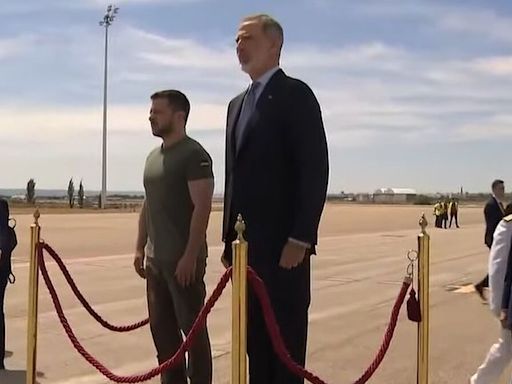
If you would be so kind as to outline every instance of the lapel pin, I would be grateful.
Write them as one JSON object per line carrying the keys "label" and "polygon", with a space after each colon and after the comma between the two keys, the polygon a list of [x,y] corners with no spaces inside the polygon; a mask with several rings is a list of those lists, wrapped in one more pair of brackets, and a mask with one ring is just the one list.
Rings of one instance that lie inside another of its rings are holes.
{"label": "lapel pin", "polygon": [[272,99],[273,98],[272,95],[268,95],[268,99]]}

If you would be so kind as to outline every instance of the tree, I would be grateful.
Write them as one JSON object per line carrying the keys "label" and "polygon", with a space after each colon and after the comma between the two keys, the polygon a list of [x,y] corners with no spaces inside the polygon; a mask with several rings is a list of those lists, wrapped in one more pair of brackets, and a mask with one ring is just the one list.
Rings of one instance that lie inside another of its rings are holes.
{"label": "tree", "polygon": [[75,198],[74,194],[75,190],[74,186],[73,179],[71,178],[68,185],[68,189],[67,191],[69,206],[71,208],[73,208],[74,204],[74,200]]}
{"label": "tree", "polygon": [[80,208],[83,208],[84,204],[84,200],[85,196],[84,191],[82,180],[81,180],[79,185],[78,196],[78,204]]}
{"label": "tree", "polygon": [[26,199],[27,203],[31,204],[35,204],[35,187],[36,183],[35,183],[34,179],[31,178],[28,182],[27,184],[26,191]]}

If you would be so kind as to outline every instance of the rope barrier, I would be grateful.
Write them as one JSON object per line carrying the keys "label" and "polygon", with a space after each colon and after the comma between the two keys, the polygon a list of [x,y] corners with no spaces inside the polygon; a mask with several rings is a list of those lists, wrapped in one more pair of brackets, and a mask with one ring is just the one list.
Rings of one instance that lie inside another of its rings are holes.
{"label": "rope barrier", "polygon": [[41,245],[38,248],[38,256],[41,273],[50,294],[53,303],[60,321],[67,335],[75,349],[79,352],[82,357],[101,373],[110,380],[117,383],[138,383],[150,380],[152,378],[171,368],[175,367],[182,362],[185,356],[185,352],[189,350],[195,337],[200,330],[205,327],[207,317],[229,281],[231,276],[232,270],[228,269],[224,274],[199,314],[186,338],[176,353],[169,359],[155,368],[144,374],[128,376],[121,376],[112,372],[89,353],[81,344],[76,337],[63,311],[63,309],[46,267],[43,252],[46,248]]}
{"label": "rope barrier", "polygon": [[[123,332],[139,328],[147,320],[125,327],[112,326],[100,317],[87,302],[76,286],[62,260],[50,246],[44,243],[40,243],[37,248],[37,254],[39,261],[39,267],[60,321],[66,333],[72,344],[82,357],[107,378],[117,383],[137,383],[149,380],[166,370],[176,366],[182,362],[185,356],[185,352],[189,350],[196,335],[206,324],[206,318],[221,295],[232,275],[232,268],[227,269],[209,298],[200,312],[185,340],[175,354],[164,363],[144,374],[129,376],[120,376],[112,372],[85,350],[76,337],[68,322],[54,286],[50,278],[44,259],[44,249],[48,252],[57,263],[75,294],[93,317],[108,329]],[[275,352],[284,365],[294,374],[307,380],[313,384],[327,384],[327,383],[295,362],[287,350],[279,329],[266,288],[263,281],[250,266],[247,271],[247,276],[249,283],[254,290],[261,304],[265,321]],[[390,346],[397,324],[400,311],[411,283],[411,278],[405,278],[392,310],[390,320],[381,346],[373,361],[361,377],[356,380],[353,384],[364,384],[371,378],[383,360]]]}
{"label": "rope barrier", "polygon": [[[281,361],[291,372],[300,377],[304,378],[313,384],[325,384],[327,383],[312,373],[308,371],[292,360],[286,348],[274,315],[269,297],[266,291],[264,283],[251,268],[248,268],[248,279],[256,294],[262,306],[265,321],[275,351]],[[391,343],[398,319],[400,309],[405,299],[408,290],[411,284],[410,279],[406,278],[403,283],[399,294],[393,308],[390,321],[382,344],[375,358],[368,368],[360,378],[356,380],[354,384],[363,384],[367,382],[375,372],[383,360]]]}
{"label": "rope barrier", "polygon": [[118,332],[129,332],[141,328],[149,323],[149,317],[143,320],[133,324],[124,326],[120,326],[112,325],[101,317],[91,306],[82,294],[71,276],[63,261],[52,247],[45,243],[41,243],[41,245],[54,260],[60,269],[71,289],[77,298],[91,316],[105,328],[111,331]]}

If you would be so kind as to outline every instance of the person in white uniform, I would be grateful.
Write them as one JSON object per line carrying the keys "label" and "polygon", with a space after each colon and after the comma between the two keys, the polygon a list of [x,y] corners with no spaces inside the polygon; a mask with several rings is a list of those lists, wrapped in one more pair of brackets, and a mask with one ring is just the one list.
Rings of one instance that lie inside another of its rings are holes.
{"label": "person in white uniform", "polygon": [[512,331],[510,328],[510,320],[507,311],[502,310],[505,282],[509,258],[512,251],[512,211],[510,204],[507,208],[506,216],[500,221],[494,233],[492,245],[490,250],[489,265],[489,286],[490,290],[489,303],[490,308],[494,315],[499,319],[501,324],[500,335],[498,340],[490,349],[484,361],[470,380],[470,384],[497,384],[500,377],[512,360]]}

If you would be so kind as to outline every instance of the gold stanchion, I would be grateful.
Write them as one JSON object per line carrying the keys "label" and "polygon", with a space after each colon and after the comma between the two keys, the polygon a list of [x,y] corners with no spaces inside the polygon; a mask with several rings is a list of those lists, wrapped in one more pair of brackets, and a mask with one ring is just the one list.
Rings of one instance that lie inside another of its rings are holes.
{"label": "gold stanchion", "polygon": [[245,229],[245,225],[241,215],[238,215],[237,221],[235,228],[237,235],[237,239],[232,243],[233,263],[232,277],[233,281],[232,308],[232,384],[246,384],[247,378],[247,360],[246,356],[247,348],[247,276],[248,254],[248,245],[243,236]]}
{"label": "gold stanchion", "polygon": [[27,359],[26,380],[26,384],[36,384],[36,379],[37,345],[38,301],[38,267],[37,246],[40,241],[40,236],[41,228],[39,224],[40,213],[37,209],[34,213],[34,222],[31,226],[31,241],[29,279],[28,319],[27,334]]}
{"label": "gold stanchion", "polygon": [[418,326],[417,361],[417,384],[428,384],[429,380],[429,293],[429,271],[430,249],[430,237],[426,230],[428,223],[424,213],[419,222],[421,228],[421,232],[418,236],[418,293],[421,311],[421,321]]}
{"label": "gold stanchion", "polygon": [[240,302],[239,297],[240,287],[239,264],[240,260],[236,255],[236,247],[235,242],[232,245],[233,250],[232,255],[232,348],[231,352],[232,362],[232,384],[239,384],[240,382],[239,358],[240,354]]}

